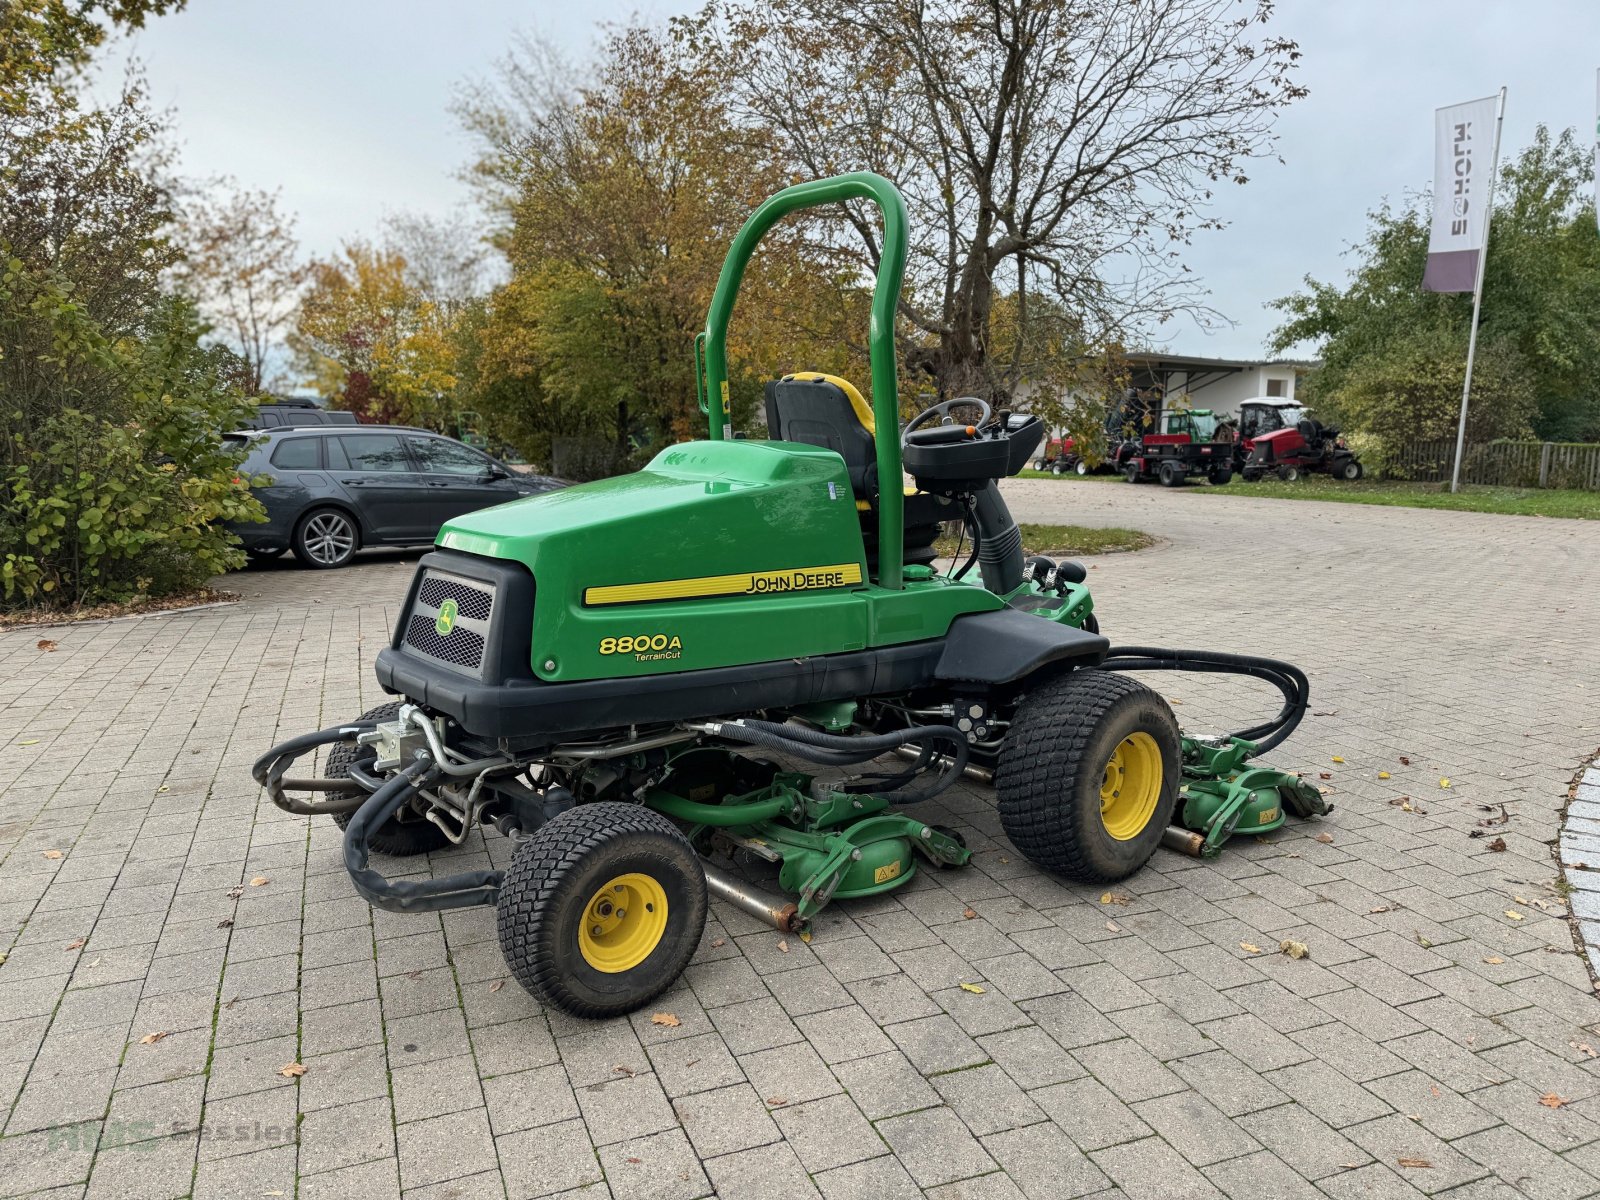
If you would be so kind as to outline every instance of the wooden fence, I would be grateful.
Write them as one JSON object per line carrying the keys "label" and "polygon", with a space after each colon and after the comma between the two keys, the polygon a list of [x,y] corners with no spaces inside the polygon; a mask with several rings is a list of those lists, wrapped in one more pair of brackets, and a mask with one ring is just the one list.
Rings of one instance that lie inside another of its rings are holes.
{"label": "wooden fence", "polygon": [[[1600,491],[1600,443],[1560,443],[1504,440],[1465,446],[1461,476],[1462,483],[1531,488],[1561,488]],[[1455,448],[1453,440],[1406,442],[1384,456],[1379,472],[1383,477],[1429,482],[1449,482]]]}

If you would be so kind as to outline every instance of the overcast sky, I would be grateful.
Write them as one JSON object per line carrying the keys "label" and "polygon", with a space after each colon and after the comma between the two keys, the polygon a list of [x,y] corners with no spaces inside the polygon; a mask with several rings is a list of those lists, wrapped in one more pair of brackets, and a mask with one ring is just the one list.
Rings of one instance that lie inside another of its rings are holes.
{"label": "overcast sky", "polygon": [[[386,213],[407,210],[444,215],[471,206],[471,196],[455,176],[471,149],[447,108],[455,85],[486,72],[517,28],[547,36],[580,60],[593,44],[597,21],[656,20],[697,5],[685,2],[452,0],[189,0],[187,11],[154,20],[130,45],[145,67],[155,103],[173,108],[184,170],[193,176],[232,175],[249,187],[280,188],[308,253],[328,254],[346,237],[373,233]],[[1509,89],[1503,152],[1525,145],[1535,125],[1576,126],[1587,140],[1595,121],[1596,66],[1600,66],[1600,0],[1280,0],[1277,29],[1300,43],[1309,95],[1281,118],[1279,151],[1285,163],[1259,163],[1248,186],[1223,191],[1214,210],[1230,227],[1199,237],[1187,260],[1212,289],[1214,305],[1237,324],[1207,337],[1186,324],[1163,330],[1162,341],[1175,353],[1257,357],[1275,320],[1263,302],[1294,289],[1305,274],[1334,279],[1346,269],[1341,252],[1361,235],[1368,208],[1427,185],[1431,166],[1432,108]]]}

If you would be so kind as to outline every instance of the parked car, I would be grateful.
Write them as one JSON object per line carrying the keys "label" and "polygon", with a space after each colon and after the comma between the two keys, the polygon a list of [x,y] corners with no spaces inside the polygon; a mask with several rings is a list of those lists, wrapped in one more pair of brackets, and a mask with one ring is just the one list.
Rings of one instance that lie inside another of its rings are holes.
{"label": "parked car", "polygon": [[442,524],[460,514],[566,486],[563,480],[513,471],[484,452],[427,431],[406,427],[365,425],[354,427],[295,427],[233,433],[224,438],[248,450],[240,471],[271,480],[254,490],[269,515],[268,523],[231,525],[252,558],[274,558],[291,549],[306,567],[329,568],[344,566],[362,546],[431,544]]}

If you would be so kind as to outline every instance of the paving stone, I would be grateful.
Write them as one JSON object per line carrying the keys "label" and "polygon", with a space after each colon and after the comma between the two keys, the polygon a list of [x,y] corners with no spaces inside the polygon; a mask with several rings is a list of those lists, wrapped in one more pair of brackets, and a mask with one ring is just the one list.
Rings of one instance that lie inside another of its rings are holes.
{"label": "paving stone", "polygon": [[792,1150],[780,1143],[741,1151],[709,1160],[704,1164],[719,1200],[813,1200],[820,1195]]}
{"label": "paving stone", "polygon": [[941,1107],[924,1110],[886,1119],[877,1123],[878,1131],[916,1182],[926,1188],[994,1170],[995,1163],[950,1109]]}
{"label": "paving stone", "polygon": [[1096,1166],[1114,1182],[1122,1194],[1133,1200],[1147,1197],[1151,1200],[1194,1200],[1222,1196],[1205,1177],[1159,1138],[1149,1138],[1094,1152],[1090,1156]]}
{"label": "paving stone", "polygon": [[932,1077],[930,1081],[945,1103],[960,1116],[971,1132],[979,1137],[1045,1120],[1047,1116],[1012,1080],[1001,1066],[992,1065],[944,1073]]}
{"label": "paving stone", "polygon": [[402,1186],[407,1190],[475,1174],[494,1159],[494,1143],[486,1110],[478,1108],[399,1125],[396,1134]]}
{"label": "paving stone", "polygon": [[1238,1128],[1212,1104],[1196,1092],[1186,1091],[1139,1103],[1133,1106],[1140,1119],[1149,1125],[1188,1161],[1198,1167],[1205,1167],[1226,1159],[1248,1154],[1260,1148],[1255,1140]]}
{"label": "paving stone", "polygon": [[1095,1078],[1106,1085],[1122,1100],[1131,1103],[1184,1090],[1183,1082],[1148,1052],[1131,1039],[1122,1040],[1081,1048],[1071,1052],[1080,1064]]}
{"label": "paving stone", "polygon": [[834,1068],[837,1080],[870,1120],[875,1120],[938,1105],[940,1098],[923,1074],[898,1050],[841,1064]]}
{"label": "paving stone", "polygon": [[1202,1172],[1213,1186],[1231,1200],[1322,1200],[1323,1193],[1270,1152],[1260,1151],[1203,1167]]}
{"label": "paving stone", "polygon": [[[983,1146],[1003,1167],[1006,1178],[1030,1200],[1083,1196],[1103,1191],[1109,1182],[1104,1174],[1072,1143],[1057,1125],[1045,1122],[995,1133],[981,1139]],[[996,1180],[997,1176],[981,1176],[986,1180]],[[985,1188],[972,1194],[984,1194]]]}
{"label": "paving stone", "polygon": [[617,1200],[692,1200],[712,1194],[711,1184],[682,1129],[673,1129],[601,1148],[600,1159],[611,1194]]}
{"label": "paving stone", "polygon": [[1479,1165],[1489,1168],[1503,1182],[1534,1200],[1575,1200],[1579,1197],[1594,1195],[1600,1188],[1600,1179],[1509,1126],[1502,1125],[1458,1138],[1450,1143],[1451,1148]]}
{"label": "paving stone", "polygon": [[619,1078],[578,1088],[577,1098],[593,1142],[597,1147],[633,1139],[674,1127],[677,1123],[671,1106],[656,1079],[648,1074],[630,1078]]}
{"label": "paving stone", "polygon": [[1414,1122],[1400,1115],[1393,1115],[1348,1128],[1344,1133],[1379,1161],[1393,1165],[1404,1159],[1424,1160],[1432,1165],[1429,1169],[1404,1171],[1405,1180],[1426,1194],[1435,1194],[1482,1177],[1487,1173],[1482,1167]]}
{"label": "paving stone", "polygon": [[783,1135],[769,1114],[770,1105],[747,1083],[684,1096],[676,1100],[674,1106],[678,1119],[700,1157],[706,1159],[782,1140]]}
{"label": "paving stone", "polygon": [[1305,1108],[1292,1103],[1248,1114],[1238,1122],[1246,1132],[1305,1178],[1317,1181],[1329,1175],[1361,1166],[1373,1157]]}
{"label": "paving stone", "polygon": [[879,1157],[837,1168],[814,1176],[814,1182],[826,1200],[919,1200],[924,1195],[903,1167],[892,1156],[885,1153]]}
{"label": "paving stone", "polygon": [[771,1114],[782,1133],[785,1141],[796,1153],[807,1171],[813,1174],[878,1156],[884,1152],[884,1143],[848,1095],[840,1095],[774,1109]]}
{"label": "paving stone", "polygon": [[497,1136],[495,1145],[508,1191],[523,1196],[549,1195],[603,1181],[603,1172],[582,1120],[573,1120]]}
{"label": "paving stone", "polygon": [[1400,1107],[1384,1099],[1396,1093],[1383,1088],[1384,1079],[1362,1087],[1325,1063],[1307,1062],[1268,1073],[1265,1078],[1335,1129],[1386,1115]]}

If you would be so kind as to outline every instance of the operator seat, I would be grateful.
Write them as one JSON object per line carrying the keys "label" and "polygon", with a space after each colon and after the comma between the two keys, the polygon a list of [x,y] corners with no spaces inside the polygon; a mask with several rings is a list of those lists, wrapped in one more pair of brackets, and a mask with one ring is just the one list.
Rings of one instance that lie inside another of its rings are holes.
{"label": "operator seat", "polygon": [[[795,442],[836,451],[844,461],[861,523],[869,570],[877,571],[877,501],[879,493],[874,412],[859,392],[847,379],[818,372],[795,372],[765,385],[765,409],[769,434],[775,440]],[[949,500],[904,487],[904,563],[929,564],[937,557],[933,545],[943,521],[960,517],[960,510]]]}

